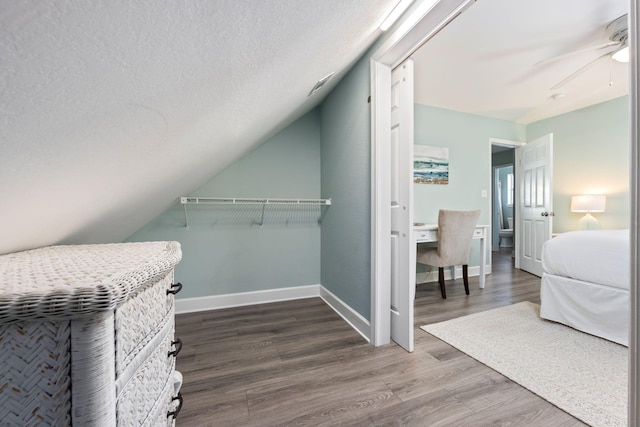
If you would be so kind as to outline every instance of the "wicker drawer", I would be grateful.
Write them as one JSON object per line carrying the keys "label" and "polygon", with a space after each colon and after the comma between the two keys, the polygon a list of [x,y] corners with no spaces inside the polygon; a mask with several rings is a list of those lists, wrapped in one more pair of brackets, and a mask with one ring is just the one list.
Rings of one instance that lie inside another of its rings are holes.
{"label": "wicker drawer", "polygon": [[173,309],[173,295],[166,293],[171,288],[173,277],[172,272],[154,284],[148,287],[133,298],[123,303],[115,312],[116,346],[116,375],[120,375],[148,342],[156,335],[161,324],[169,311]]}
{"label": "wicker drawer", "polygon": [[148,419],[153,413],[158,411],[158,406],[162,407],[165,419],[170,407],[169,403],[173,394],[173,386],[175,359],[170,353],[174,351],[173,338],[174,323],[173,312],[167,318],[158,336],[153,338],[138,354],[138,358],[132,361],[132,365],[140,365],[131,372],[125,371],[124,376],[118,378],[117,384],[119,389],[116,406],[118,426],[133,426],[148,425]]}
{"label": "wicker drawer", "polygon": [[175,376],[166,384],[161,396],[156,405],[152,410],[147,419],[143,425],[149,427],[166,426],[170,427],[175,425],[175,420],[182,405],[182,398],[179,393],[179,384],[176,388],[176,377]]}

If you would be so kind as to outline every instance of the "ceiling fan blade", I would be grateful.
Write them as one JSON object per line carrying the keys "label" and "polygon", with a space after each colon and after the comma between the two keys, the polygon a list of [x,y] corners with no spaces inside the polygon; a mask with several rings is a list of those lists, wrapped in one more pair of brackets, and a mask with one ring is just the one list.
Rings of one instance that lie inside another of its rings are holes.
{"label": "ceiling fan blade", "polygon": [[540,65],[554,62],[582,53],[590,52],[617,46],[621,44],[619,41],[610,41],[602,44],[570,52],[556,56],[544,59],[535,63],[533,66],[535,67]]}
{"label": "ceiling fan blade", "polygon": [[594,64],[600,59],[607,56],[611,56],[612,52],[608,52],[591,61],[555,85],[549,89],[552,91],[558,89],[577,77],[584,72]]}

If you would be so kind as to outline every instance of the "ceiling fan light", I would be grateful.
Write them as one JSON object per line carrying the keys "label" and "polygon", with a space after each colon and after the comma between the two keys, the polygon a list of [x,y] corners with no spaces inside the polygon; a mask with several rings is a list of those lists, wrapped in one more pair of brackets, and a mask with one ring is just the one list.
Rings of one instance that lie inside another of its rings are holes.
{"label": "ceiling fan light", "polygon": [[627,46],[623,48],[614,53],[612,56],[613,59],[619,62],[623,62],[628,63],[629,61],[629,46]]}

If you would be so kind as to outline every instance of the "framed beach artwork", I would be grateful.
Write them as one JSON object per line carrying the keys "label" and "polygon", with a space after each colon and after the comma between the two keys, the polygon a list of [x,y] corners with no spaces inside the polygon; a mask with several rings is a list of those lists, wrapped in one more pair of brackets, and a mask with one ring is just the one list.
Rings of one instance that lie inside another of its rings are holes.
{"label": "framed beach artwork", "polygon": [[449,178],[449,149],[445,147],[418,145],[414,145],[414,163],[413,182],[420,184],[448,184]]}

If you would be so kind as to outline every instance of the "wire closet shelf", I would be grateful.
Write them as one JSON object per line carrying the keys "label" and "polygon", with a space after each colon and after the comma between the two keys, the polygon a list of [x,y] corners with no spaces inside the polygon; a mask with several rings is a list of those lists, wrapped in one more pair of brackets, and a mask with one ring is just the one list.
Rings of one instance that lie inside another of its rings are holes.
{"label": "wire closet shelf", "polygon": [[273,198],[230,198],[196,197],[185,196],[179,199],[184,208],[185,228],[189,230],[189,215],[201,217],[206,217],[208,222],[215,224],[245,224],[262,226],[269,223],[289,225],[290,224],[306,224],[314,222],[320,224],[324,213],[324,208],[331,205],[331,199],[295,199]]}

